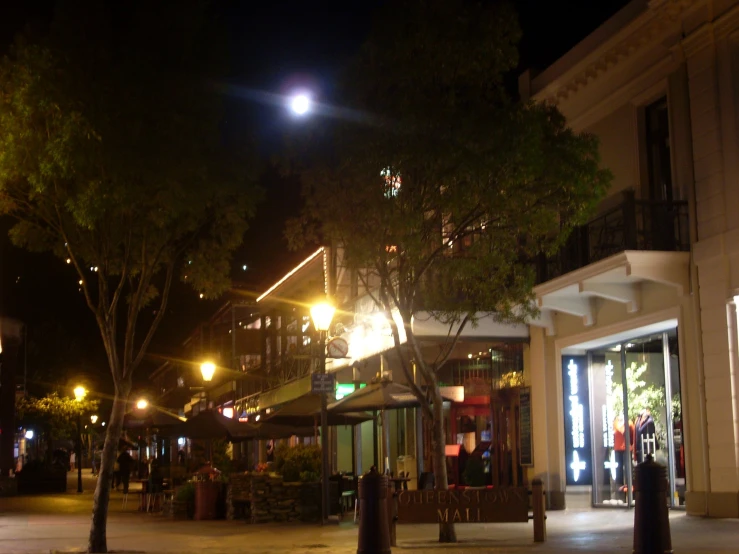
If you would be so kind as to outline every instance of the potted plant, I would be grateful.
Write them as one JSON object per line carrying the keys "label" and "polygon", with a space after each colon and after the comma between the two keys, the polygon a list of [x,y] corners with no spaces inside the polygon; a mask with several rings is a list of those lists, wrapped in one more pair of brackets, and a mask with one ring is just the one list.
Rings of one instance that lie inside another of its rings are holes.
{"label": "potted plant", "polygon": [[193,482],[189,481],[177,488],[173,500],[172,507],[173,517],[178,518],[182,518],[193,519],[195,511],[195,485]]}

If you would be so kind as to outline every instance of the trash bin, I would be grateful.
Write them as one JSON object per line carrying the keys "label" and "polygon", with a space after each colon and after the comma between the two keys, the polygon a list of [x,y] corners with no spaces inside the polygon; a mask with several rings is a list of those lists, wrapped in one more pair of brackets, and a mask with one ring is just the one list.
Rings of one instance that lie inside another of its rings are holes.
{"label": "trash bin", "polygon": [[216,519],[217,506],[220,489],[220,483],[213,481],[200,481],[195,483],[195,511],[194,520],[209,520]]}
{"label": "trash bin", "polygon": [[217,507],[222,484],[216,479],[220,476],[220,471],[214,468],[208,463],[196,472],[195,495],[195,509],[194,520],[209,520],[216,519],[218,511]]}

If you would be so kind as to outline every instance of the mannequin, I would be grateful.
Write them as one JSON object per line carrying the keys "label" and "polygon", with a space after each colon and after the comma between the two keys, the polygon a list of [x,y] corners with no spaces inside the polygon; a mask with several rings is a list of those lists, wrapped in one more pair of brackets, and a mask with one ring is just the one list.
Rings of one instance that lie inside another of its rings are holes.
{"label": "mannequin", "polygon": [[635,460],[639,463],[643,462],[648,454],[654,455],[659,446],[656,437],[656,429],[655,424],[649,409],[643,409],[639,415],[634,425],[636,437],[635,444]]}
{"label": "mannequin", "polygon": [[[614,446],[615,458],[618,465],[616,472],[616,483],[619,488],[625,484],[624,463],[630,459],[625,454],[626,448],[624,414],[619,414],[614,420],[613,424],[614,438]],[[635,437],[635,431],[634,424],[629,421],[629,428],[630,448],[632,452],[634,451]]]}

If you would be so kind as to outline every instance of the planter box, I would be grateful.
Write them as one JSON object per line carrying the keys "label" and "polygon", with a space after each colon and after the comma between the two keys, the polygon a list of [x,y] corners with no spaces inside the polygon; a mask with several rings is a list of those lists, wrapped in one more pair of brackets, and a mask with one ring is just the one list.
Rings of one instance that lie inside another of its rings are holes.
{"label": "planter box", "polygon": [[30,473],[22,471],[16,474],[16,479],[18,494],[36,494],[63,493],[67,492],[67,472],[40,472],[34,471]]}
{"label": "planter box", "polygon": [[173,500],[172,505],[172,515],[173,519],[177,519],[181,520],[188,519],[193,519],[195,511],[195,506],[194,502],[181,501]]}

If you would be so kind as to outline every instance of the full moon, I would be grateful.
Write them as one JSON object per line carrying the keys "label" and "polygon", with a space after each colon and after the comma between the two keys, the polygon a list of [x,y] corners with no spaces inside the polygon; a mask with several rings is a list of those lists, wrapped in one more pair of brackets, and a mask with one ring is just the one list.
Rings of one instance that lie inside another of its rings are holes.
{"label": "full moon", "polygon": [[311,102],[308,96],[302,94],[294,97],[291,102],[291,108],[294,113],[298,115],[303,115],[309,111]]}

